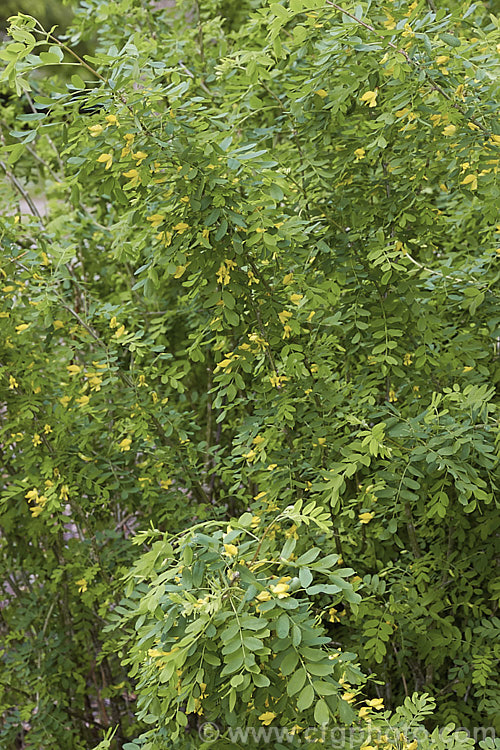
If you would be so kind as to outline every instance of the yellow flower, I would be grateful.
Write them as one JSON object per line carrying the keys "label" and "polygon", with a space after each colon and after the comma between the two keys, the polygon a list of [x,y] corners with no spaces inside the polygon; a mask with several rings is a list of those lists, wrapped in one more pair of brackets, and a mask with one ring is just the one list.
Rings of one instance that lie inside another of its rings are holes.
{"label": "yellow flower", "polygon": [[358,515],[361,524],[367,524],[374,518],[375,514],[376,513],[370,512],[365,512]]}
{"label": "yellow flower", "polygon": [[88,590],[87,589],[87,584],[86,580],[83,578],[76,581],[75,580],[75,584],[78,588],[78,593],[83,593]]}
{"label": "yellow flower", "polygon": [[107,170],[111,167],[113,159],[113,157],[111,153],[103,153],[98,157],[97,162],[105,164],[105,169]]}
{"label": "yellow flower", "polygon": [[32,441],[33,445],[36,446],[40,445],[42,442],[42,441],[39,434],[37,433],[36,432],[33,436]]}
{"label": "yellow flower", "polygon": [[271,594],[267,591],[262,591],[261,593],[256,596],[256,599],[261,602],[269,601],[271,598]]}
{"label": "yellow flower", "polygon": [[412,361],[412,357],[410,353],[405,353],[403,360],[403,364],[407,366],[411,365],[413,360]]}
{"label": "yellow flower", "polygon": [[366,153],[364,148],[360,147],[354,151],[355,157],[356,155],[357,160],[361,160],[361,159],[365,158],[365,153]]}
{"label": "yellow flower", "polygon": [[120,449],[120,452],[124,452],[129,451],[132,443],[132,440],[129,438],[125,438],[120,441],[119,445]]}
{"label": "yellow flower", "polygon": [[[387,19],[383,24],[388,30],[394,29],[396,25],[394,18],[391,14],[386,11]],[[385,62],[385,59],[384,60],[381,62]],[[386,58],[387,56],[384,57]]]}
{"label": "yellow flower", "polygon": [[92,391],[98,391],[101,389],[102,379],[100,376],[94,375],[89,378],[89,382],[91,390]]}
{"label": "yellow flower", "polygon": [[119,338],[126,334],[127,332],[123,324],[115,331],[114,336],[115,338]]}
{"label": "yellow flower", "polygon": [[281,388],[284,383],[289,380],[289,378],[285,376],[281,375],[282,376],[278,375],[272,374],[274,375],[269,376],[269,380],[272,386],[277,388]]}
{"label": "yellow flower", "polygon": [[477,175],[470,173],[464,179],[461,183],[463,185],[468,185],[471,190],[476,190],[478,184],[477,179]]}
{"label": "yellow flower", "polygon": [[165,217],[164,216],[163,214],[156,214],[156,213],[152,215],[147,217],[147,221],[151,222],[151,226],[154,228],[158,227],[163,221]]}
{"label": "yellow flower", "polygon": [[356,693],[346,692],[342,695],[342,699],[348,703],[353,703]]}
{"label": "yellow flower", "polygon": [[370,715],[370,708],[365,706],[364,706],[362,707],[361,707],[358,713],[359,717],[361,718],[365,718]]}
{"label": "yellow flower", "polygon": [[60,320],[54,320],[53,323],[53,325],[56,330],[64,327],[64,322]]}
{"label": "yellow flower", "polygon": [[173,278],[177,279],[181,277],[184,273],[186,270],[186,266],[182,265],[178,265],[180,266],[177,266],[176,270],[173,276]]}
{"label": "yellow flower", "polygon": [[259,720],[266,726],[270,725],[273,720],[276,716],[276,714],[272,712],[268,711],[268,712],[263,713],[259,716]]}
{"label": "yellow flower", "polygon": [[284,285],[288,285],[291,283],[292,283],[294,275],[293,272],[292,272],[285,275],[282,282]]}
{"label": "yellow flower", "polygon": [[450,136],[454,135],[457,129],[455,125],[451,124],[445,127],[442,132],[444,136]]}
{"label": "yellow flower", "polygon": [[9,375],[9,389],[14,389],[18,387],[18,383],[16,379],[11,375],[10,377]]}
{"label": "yellow flower", "polygon": [[51,425],[47,424],[45,424],[44,427],[44,434],[49,434],[52,432],[52,428]]}
{"label": "yellow flower", "polygon": [[464,373],[467,372],[471,371],[475,368],[472,366],[464,366],[463,371]]}
{"label": "yellow flower", "polygon": [[398,400],[395,392],[394,389],[391,388],[389,391],[389,402],[395,402]]}
{"label": "yellow flower", "polygon": [[173,235],[173,233],[169,231],[162,231],[156,235],[156,239],[160,240],[165,247],[169,247],[170,246]]}
{"label": "yellow flower", "polygon": [[290,299],[292,303],[298,305],[303,298],[303,296],[304,295],[295,293],[290,296]]}
{"label": "yellow flower", "polygon": [[384,707],[384,703],[382,698],[375,698],[368,701],[366,701],[367,706],[371,706],[372,707],[376,710],[382,710]]}
{"label": "yellow flower", "polygon": [[286,324],[288,320],[292,317],[292,313],[288,311],[284,310],[278,314],[279,321],[284,325]]}
{"label": "yellow flower", "polygon": [[328,611],[328,616],[329,622],[335,623],[336,622],[340,622],[340,618],[339,618],[337,613],[338,611],[335,607],[331,607]]}
{"label": "yellow flower", "polygon": [[107,115],[105,119],[109,125],[114,125],[119,126],[119,123],[115,115],[111,114],[109,115]]}
{"label": "yellow flower", "polygon": [[67,367],[68,373],[72,376],[77,374],[81,372],[82,369],[81,366],[75,365],[68,365]]}
{"label": "yellow flower", "polygon": [[147,153],[146,153],[142,151],[137,151],[139,152],[132,153],[132,158],[137,161],[137,165],[138,167],[147,156]]}
{"label": "yellow flower", "polygon": [[227,265],[226,261],[221,263],[221,264],[216,274],[217,281],[223,285],[227,285],[230,281],[231,278],[230,273],[231,267]]}
{"label": "yellow flower", "polygon": [[80,406],[84,406],[88,405],[89,401],[90,401],[90,397],[86,395],[84,395],[80,397],[76,399],[75,398],[76,402],[80,404]]}
{"label": "yellow flower", "polygon": [[280,582],[280,583],[270,587],[271,592],[277,595],[279,599],[288,598],[291,594],[287,593],[289,588],[289,584]]}
{"label": "yellow flower", "polygon": [[60,398],[59,401],[65,408],[67,407],[72,397],[64,396]]}
{"label": "yellow flower", "polygon": [[89,132],[92,137],[96,137],[100,135],[103,131],[104,127],[100,124],[96,124],[88,127]]}
{"label": "yellow flower", "polygon": [[237,556],[238,552],[238,547],[232,544],[224,544],[224,548],[225,554],[226,554],[231,557]]}
{"label": "yellow flower", "polygon": [[185,203],[189,203],[189,196],[184,196],[180,198],[180,201]]}
{"label": "yellow flower", "polygon": [[121,173],[126,177],[130,179],[130,185],[135,186],[141,181],[141,178],[137,169],[131,169],[126,172]]}
{"label": "yellow flower", "polygon": [[[405,31],[403,31],[402,35],[403,37],[414,36],[414,33],[411,27],[407,22],[404,27]],[[412,7],[411,5],[409,7],[411,12]],[[417,6],[413,6],[413,8],[415,7]]]}
{"label": "yellow flower", "polygon": [[21,324],[15,327],[17,334],[20,334],[29,328],[30,324]]}
{"label": "yellow flower", "polygon": [[326,98],[328,95],[327,91],[323,89],[320,89],[314,92],[314,93],[320,97],[322,98]]}
{"label": "yellow flower", "polygon": [[174,230],[180,234],[182,234],[189,228],[189,224],[188,224],[184,222],[178,222],[173,228]]}
{"label": "yellow flower", "polygon": [[267,344],[267,341],[256,333],[251,333],[253,334],[248,334],[248,337],[252,343],[253,343],[260,349],[264,350]]}
{"label": "yellow flower", "polygon": [[378,92],[376,91],[366,91],[361,97],[361,101],[365,102],[369,107],[375,107],[377,103],[377,98]]}

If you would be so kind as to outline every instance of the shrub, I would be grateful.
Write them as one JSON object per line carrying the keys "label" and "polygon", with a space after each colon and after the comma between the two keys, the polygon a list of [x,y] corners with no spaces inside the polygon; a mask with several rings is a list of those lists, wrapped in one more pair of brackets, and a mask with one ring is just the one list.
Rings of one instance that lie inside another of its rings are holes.
{"label": "shrub", "polygon": [[[498,519],[498,188],[498,24],[487,3],[354,4],[297,0],[269,5],[179,1],[173,9],[154,4],[86,0],[64,40],[29,16],[15,15],[1,53],[4,86],[18,93],[3,112],[4,205],[22,198],[24,208],[0,216],[3,249],[2,446],[5,454],[1,514],[3,652],[0,703],[4,746],[85,748],[94,745],[136,748],[205,747],[197,728],[212,721],[229,748],[233,727],[269,727],[298,733],[305,726],[398,728],[401,738],[379,740],[392,747],[416,747],[406,730],[422,722],[435,734],[419,740],[419,748],[474,746],[449,726],[493,727],[499,700],[494,678],[498,649],[498,580],[492,575]],[[96,36],[96,50],[81,59],[74,46]],[[44,191],[44,203],[32,199],[32,186]]]}

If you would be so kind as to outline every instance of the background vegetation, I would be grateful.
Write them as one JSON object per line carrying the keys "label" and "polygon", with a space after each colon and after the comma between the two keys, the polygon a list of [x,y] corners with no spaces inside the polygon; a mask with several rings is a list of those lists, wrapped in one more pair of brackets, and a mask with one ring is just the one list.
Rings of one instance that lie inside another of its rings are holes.
{"label": "background vegetation", "polygon": [[1,51],[3,91],[1,166],[5,174],[2,216],[1,397],[0,604],[0,746],[7,748],[195,748],[209,747],[197,728],[211,720],[221,734],[216,747],[236,747],[229,730],[235,727],[284,727],[296,736],[274,748],[308,746],[301,729],[313,726],[381,727],[380,747],[415,750],[408,724],[423,723],[435,735],[419,740],[418,748],[474,748],[464,735],[437,736],[442,726],[494,727],[498,717],[498,578],[495,574],[498,526],[499,235],[498,202],[500,30],[493,2],[425,2],[381,4],[303,0],[269,4],[182,0],[173,8],[130,0],[87,0],[77,7],[65,38],[29,16],[17,15]]}

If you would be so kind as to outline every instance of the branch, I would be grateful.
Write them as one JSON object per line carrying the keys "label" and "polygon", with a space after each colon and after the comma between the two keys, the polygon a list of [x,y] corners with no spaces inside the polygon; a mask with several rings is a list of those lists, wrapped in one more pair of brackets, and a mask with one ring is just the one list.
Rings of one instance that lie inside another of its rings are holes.
{"label": "branch", "polygon": [[37,218],[43,227],[43,218],[39,211],[29,195],[21,184],[3,161],[0,161],[0,165],[4,171],[7,178],[21,195],[27,204],[33,216]]}

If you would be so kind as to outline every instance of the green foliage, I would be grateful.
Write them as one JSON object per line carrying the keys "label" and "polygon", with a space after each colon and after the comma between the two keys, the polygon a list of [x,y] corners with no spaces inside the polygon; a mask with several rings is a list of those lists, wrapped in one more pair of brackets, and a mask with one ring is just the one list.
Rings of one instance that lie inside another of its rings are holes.
{"label": "green foliage", "polygon": [[[15,92],[2,111],[1,167],[3,171],[1,351],[3,486],[0,498],[1,604],[0,745],[33,747],[148,749],[207,747],[197,730],[206,720],[217,723],[220,747],[231,747],[234,727],[273,728],[295,733],[275,749],[300,744],[300,726],[365,727],[370,723],[388,737],[381,747],[414,750],[411,728],[426,724],[418,748],[468,748],[475,744],[452,727],[492,727],[498,715],[498,579],[493,576],[498,528],[499,236],[499,24],[489,3],[360,3],[305,0],[265,4],[181,0],[173,9],[150,3],[85,0],[64,40],[30,16],[16,15],[0,52],[4,92]],[[74,47],[96,38],[93,53],[81,57]]]}
{"label": "green foliage", "polygon": [[[314,522],[324,534],[332,525],[312,502],[301,512],[302,500],[277,515],[259,538],[252,530],[252,514],[246,513],[226,530],[207,533],[212,521],[186,532],[176,541],[175,549],[163,539],[153,543],[150,550],[137,562],[130,574],[129,598],[117,608],[120,630],[133,617],[138,641],[129,649],[126,663],[131,665],[130,674],[140,676],[137,683],[139,719],[164,726],[159,735],[175,740],[188,722],[187,714],[195,713],[236,726],[244,719],[254,726],[260,719],[268,722],[280,714],[292,722],[307,719],[322,724],[338,713],[344,722],[351,723],[355,715],[348,702],[342,699],[341,678],[357,684],[363,679],[360,671],[350,664],[355,656],[326,646],[331,642],[320,622],[322,606],[314,603],[324,595],[357,605],[361,599],[347,579],[355,572],[349,568],[333,568],[340,558],[336,553],[320,557],[320,547],[308,547],[301,553],[293,534],[303,523]],[[290,527],[283,534],[287,538],[276,560],[276,539],[270,540],[270,532],[285,523]],[[137,535],[138,544],[161,535],[156,531]],[[149,587],[143,584],[152,576]]]}

